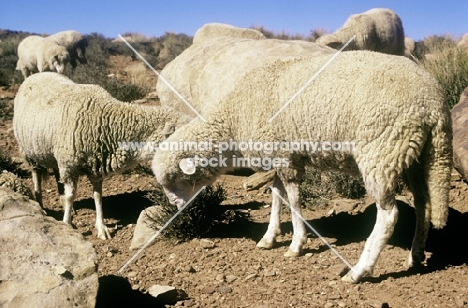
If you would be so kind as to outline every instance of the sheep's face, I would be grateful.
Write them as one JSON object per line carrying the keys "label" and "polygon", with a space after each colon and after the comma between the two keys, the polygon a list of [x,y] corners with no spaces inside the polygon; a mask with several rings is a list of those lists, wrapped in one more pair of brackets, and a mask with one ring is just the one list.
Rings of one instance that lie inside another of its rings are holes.
{"label": "sheep's face", "polygon": [[159,154],[163,154],[158,152],[157,151],[152,163],[152,169],[155,175],[156,179],[161,185],[171,204],[175,205],[180,209],[186,202],[190,200],[205,183],[196,177],[200,176],[196,172],[195,167],[187,172],[186,166],[182,164],[182,168],[177,164],[166,164]]}
{"label": "sheep's face", "polygon": [[68,52],[66,52],[55,56],[52,61],[53,65],[53,66],[58,73],[63,73],[63,72],[65,68],[66,64],[70,62],[70,57]]}

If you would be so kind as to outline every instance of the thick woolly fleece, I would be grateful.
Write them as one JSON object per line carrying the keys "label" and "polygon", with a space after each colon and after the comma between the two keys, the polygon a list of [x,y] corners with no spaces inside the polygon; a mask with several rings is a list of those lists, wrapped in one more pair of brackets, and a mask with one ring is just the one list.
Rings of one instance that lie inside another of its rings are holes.
{"label": "thick woolly fleece", "polygon": [[215,38],[224,37],[222,36],[243,38],[259,40],[267,38],[259,31],[254,29],[240,28],[235,27],[231,25],[219,23],[209,23],[204,25],[204,26],[197,30],[193,38],[193,44],[197,44],[202,43],[210,39]]}
{"label": "thick woolly fleece", "polygon": [[318,44],[332,47],[338,49],[342,47],[352,36],[356,35],[355,39],[346,47],[346,50],[367,50],[396,55],[405,55],[405,37],[402,22],[399,16],[393,11],[389,9],[379,8],[375,8],[359,14],[354,14],[349,17],[341,28],[331,34],[326,34],[316,40]]}
{"label": "thick woolly fleece", "polygon": [[68,30],[56,33],[47,37],[47,40],[52,40],[56,42],[60,45],[66,48],[70,55],[70,64],[74,69],[77,65],[77,61],[82,64],[86,64],[87,60],[85,56],[85,52],[88,45],[87,39],[80,33],[74,30]]}
{"label": "thick woolly fleece", "polygon": [[[240,37],[239,33],[237,37],[221,36],[205,40],[192,45],[170,63],[161,71],[161,75],[202,115],[206,114],[212,109],[211,105],[216,105],[224,98],[226,94],[233,90],[238,81],[249,71],[266,63],[279,59],[288,59],[321,54],[330,54],[336,52],[334,49],[318,45],[314,43],[303,41],[264,39],[257,40],[246,37]],[[162,105],[171,107],[194,117],[197,115],[168,87],[166,83],[159,78],[156,89]],[[233,28],[240,33],[249,29]]]}
{"label": "thick woolly fleece", "polygon": [[[450,114],[437,81],[429,74],[407,58],[366,51],[351,51],[342,53],[274,119],[268,122],[300,88],[330,59],[330,55],[297,58],[285,61],[277,60],[255,68],[237,82],[235,89],[207,114],[208,123],[195,119],[174,133],[165,141],[225,141],[234,140],[238,142],[298,142],[302,140],[320,142],[355,142],[355,147],[348,151],[315,151],[307,150],[283,151],[279,149],[271,153],[249,150],[226,151],[221,154],[229,158],[235,156],[286,159],[290,164],[278,166],[277,170],[291,203],[299,202],[298,185],[306,165],[324,169],[331,169],[362,174],[368,194],[375,198],[379,211],[376,226],[356,268],[346,279],[354,282],[371,273],[378,256],[393,231],[397,216],[394,193],[398,179],[404,176],[415,196],[418,217],[417,230],[408,264],[422,261],[429,220],[438,228],[443,227],[447,221],[452,155]],[[217,176],[227,171],[230,167],[198,166],[189,172],[183,172],[181,166],[189,159],[197,156],[208,159],[220,157],[219,149],[213,146],[213,150],[159,151],[154,157],[152,166],[157,179],[163,186],[170,200],[179,206],[190,198],[201,186],[212,183]],[[301,251],[305,234],[301,230],[297,242],[294,238],[290,248],[295,254]],[[270,244],[274,239],[275,231],[269,231],[265,236]],[[300,205],[291,205],[300,211]]]}
{"label": "thick woolly fleece", "polygon": [[18,46],[18,60],[16,69],[21,71],[24,78],[26,78],[33,73],[47,71],[56,71],[60,73],[64,71],[65,67],[70,61],[70,55],[66,49],[66,48],[51,40],[49,41],[42,37],[32,35],[34,36],[29,36],[22,40]]}
{"label": "thick woolly fleece", "polygon": [[[112,173],[119,172],[151,159],[156,145],[167,137],[166,132],[171,128],[172,130],[188,121],[187,117],[167,108],[144,106],[121,102],[114,98],[98,85],[77,84],[61,74],[45,72],[30,76],[21,85],[15,98],[13,123],[14,133],[22,153],[36,171],[45,168],[53,168],[58,171],[61,184],[70,185],[72,190],[80,175],[86,175],[92,183],[97,185],[95,192],[99,193],[103,178]],[[148,147],[123,148],[121,142],[146,142]],[[35,187],[35,192],[40,198],[40,187]],[[73,192],[70,200],[64,202],[73,202]],[[65,217],[67,221],[68,223],[71,217]]]}

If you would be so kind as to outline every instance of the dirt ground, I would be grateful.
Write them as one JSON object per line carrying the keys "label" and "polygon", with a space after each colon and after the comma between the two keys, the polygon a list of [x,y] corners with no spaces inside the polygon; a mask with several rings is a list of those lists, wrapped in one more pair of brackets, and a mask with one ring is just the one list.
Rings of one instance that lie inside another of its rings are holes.
{"label": "dirt ground", "polygon": [[[304,255],[298,258],[282,257],[291,240],[292,228],[289,214],[284,212],[282,228],[284,235],[279,238],[277,247],[271,250],[259,250],[255,246],[266,230],[269,216],[270,194],[260,191],[246,192],[241,186],[243,176],[226,175],[219,179],[228,194],[223,206],[235,209],[250,210],[251,221],[243,224],[220,225],[207,238],[215,244],[210,248],[200,239],[184,242],[159,240],[147,249],[119,275],[117,271],[136,253],[129,249],[138,214],[152,203],[144,196],[157,184],[151,175],[132,173],[112,176],[104,181],[103,207],[106,224],[113,230],[111,239],[104,241],[96,238],[94,206],[91,187],[85,178],[80,180],[75,205],[76,214],[73,219],[74,226],[85,238],[93,243],[99,258],[100,287],[97,307],[155,307],[146,291],[154,284],[175,286],[180,291],[180,300],[170,307],[421,307],[468,307],[468,185],[454,174],[450,196],[450,211],[448,225],[442,230],[431,229],[426,247],[427,260],[424,267],[416,271],[408,271],[402,266],[408,255],[414,228],[414,212],[405,196],[399,196],[399,219],[393,236],[380,257],[373,275],[354,285],[341,282],[340,274],[346,265],[310,231]],[[326,238],[351,265],[356,263],[375,221],[375,204],[368,198],[351,203],[331,200],[328,206],[303,211],[304,218]],[[44,204],[49,214],[60,221],[63,214],[55,184],[52,179],[44,184]],[[18,154],[11,125],[11,118],[0,124],[0,147],[16,158]],[[30,178],[26,182],[32,186]]]}

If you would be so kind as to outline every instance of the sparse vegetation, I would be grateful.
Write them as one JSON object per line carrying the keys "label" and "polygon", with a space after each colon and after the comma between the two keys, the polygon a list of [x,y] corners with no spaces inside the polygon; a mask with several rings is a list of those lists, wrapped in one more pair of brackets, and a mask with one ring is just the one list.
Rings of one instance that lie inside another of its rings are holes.
{"label": "sparse vegetation", "polygon": [[338,197],[353,199],[359,199],[365,196],[366,192],[363,181],[360,176],[355,176],[343,173],[328,171],[322,171],[311,168],[306,168],[306,173],[301,185],[301,197],[304,205],[308,208],[312,208],[318,206],[326,206],[331,199]]}
{"label": "sparse vegetation", "polygon": [[421,63],[425,69],[435,76],[443,88],[447,104],[451,108],[458,103],[461,94],[468,85],[468,51],[466,48],[458,47],[455,40],[449,36],[431,36],[424,39],[425,52],[425,56]]}
{"label": "sparse vegetation", "polygon": [[[247,213],[227,209],[220,204],[226,199],[226,192],[219,182],[215,187],[211,186],[207,186],[193,202],[171,222],[162,233],[165,237],[184,241],[202,237],[208,233],[211,229],[217,225],[225,223],[232,223],[241,220],[245,220],[249,217]],[[154,215],[148,215],[148,218],[153,222],[152,227],[156,230],[165,224],[178,210],[174,205],[170,204],[160,187],[156,187],[152,192],[148,193],[146,197],[154,204],[160,207],[159,213]]]}

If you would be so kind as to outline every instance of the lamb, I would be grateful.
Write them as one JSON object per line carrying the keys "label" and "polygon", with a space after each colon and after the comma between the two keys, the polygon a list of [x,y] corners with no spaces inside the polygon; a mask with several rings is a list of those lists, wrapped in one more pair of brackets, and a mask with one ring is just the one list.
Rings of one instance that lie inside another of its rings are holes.
{"label": "lamb", "polygon": [[73,69],[75,69],[77,65],[77,61],[83,64],[87,64],[87,60],[85,56],[86,49],[88,45],[87,39],[80,33],[74,30],[69,30],[56,33],[47,37],[47,40],[52,40],[56,42],[60,45],[66,48],[70,55],[70,63]]}
{"label": "lamb", "polygon": [[[236,37],[224,36],[219,36],[215,38],[209,38],[203,41],[198,37],[197,41],[164,67],[160,75],[183,96],[198,113],[204,115],[206,110],[210,110],[212,104],[217,104],[225,95],[231,91],[238,80],[242,79],[246,73],[268,61],[276,59],[286,59],[318,54],[333,54],[336,50],[305,41],[268,39],[255,40],[250,38],[250,29],[235,28],[231,26],[225,26],[232,31],[226,34],[235,33]],[[193,117],[198,115],[180,99],[166,83],[159,78],[156,89],[162,105],[171,107]],[[195,39],[199,33],[204,33],[203,29],[209,29],[214,26],[210,24],[204,26],[196,32]],[[246,37],[241,37],[243,32]]]}
{"label": "lamb", "polygon": [[50,71],[56,71],[59,73],[63,73],[65,67],[70,61],[70,55],[66,49],[66,48],[51,40],[47,40],[40,36],[32,35],[23,39],[18,46],[18,59],[16,69],[21,71],[24,78],[26,78],[32,74],[37,72]]}
{"label": "lamb", "polygon": [[259,31],[254,29],[238,28],[231,25],[219,23],[209,23],[204,25],[204,26],[197,30],[193,38],[193,44],[197,44],[206,42],[208,40],[213,38],[217,39],[224,36],[227,37],[231,37],[244,38],[256,40],[262,40],[266,37]]}
{"label": "lamb", "polygon": [[401,20],[395,12],[389,9],[379,8],[375,8],[360,14],[354,14],[350,16],[342,27],[333,33],[319,37],[316,41],[316,43],[338,49],[342,47],[354,34],[357,37],[347,46],[346,50],[368,50],[397,55],[405,55],[404,31]]}
{"label": "lamb", "polygon": [[[407,263],[407,267],[413,267],[425,260],[424,248],[430,222],[437,228],[442,228],[447,221],[452,157],[450,112],[445,104],[441,88],[433,77],[408,58],[367,51],[350,51],[341,53],[285,108],[278,114],[283,105],[330,59],[330,55],[323,55],[271,61],[251,71],[238,81],[234,89],[206,115],[207,123],[197,118],[179,129],[165,141],[168,145],[183,144],[185,148],[172,151],[157,150],[152,162],[152,169],[170,202],[181,208],[202,186],[210,184],[219,176],[242,164],[247,164],[258,169],[273,166],[277,174],[273,186],[271,217],[267,231],[257,246],[268,249],[273,247],[280,232],[280,210],[282,202],[279,196],[286,193],[292,208],[293,239],[285,256],[299,256],[307,239],[305,227],[299,216],[301,212],[299,186],[306,165],[317,168],[339,170],[353,174],[361,174],[368,194],[375,198],[378,211],[375,226],[356,265],[342,279],[347,282],[357,282],[372,272],[379,255],[393,232],[398,214],[395,197],[395,187],[399,178],[404,178],[413,194],[417,218],[415,233]],[[301,142],[317,142],[319,150],[306,146]],[[206,142],[214,140],[218,143],[207,148]],[[329,145],[334,145],[334,152]]]}
{"label": "lamb", "polygon": [[[52,168],[58,183],[59,192],[64,206],[64,222],[71,224],[73,204],[79,176],[86,175],[92,184],[94,201],[96,208],[96,225],[99,238],[104,239],[110,238],[110,233],[103,221],[102,204],[102,187],[103,179],[111,174],[123,171],[151,159],[153,147],[161,141],[177,127],[188,121],[188,118],[168,108],[144,106],[121,102],[114,98],[98,85],[76,84],[64,75],[50,72],[31,75],[21,85],[15,98],[13,125],[15,137],[26,160],[32,167],[32,177],[36,199],[42,206],[41,183],[41,176],[46,168]],[[124,142],[141,142],[138,144],[129,144]]]}

